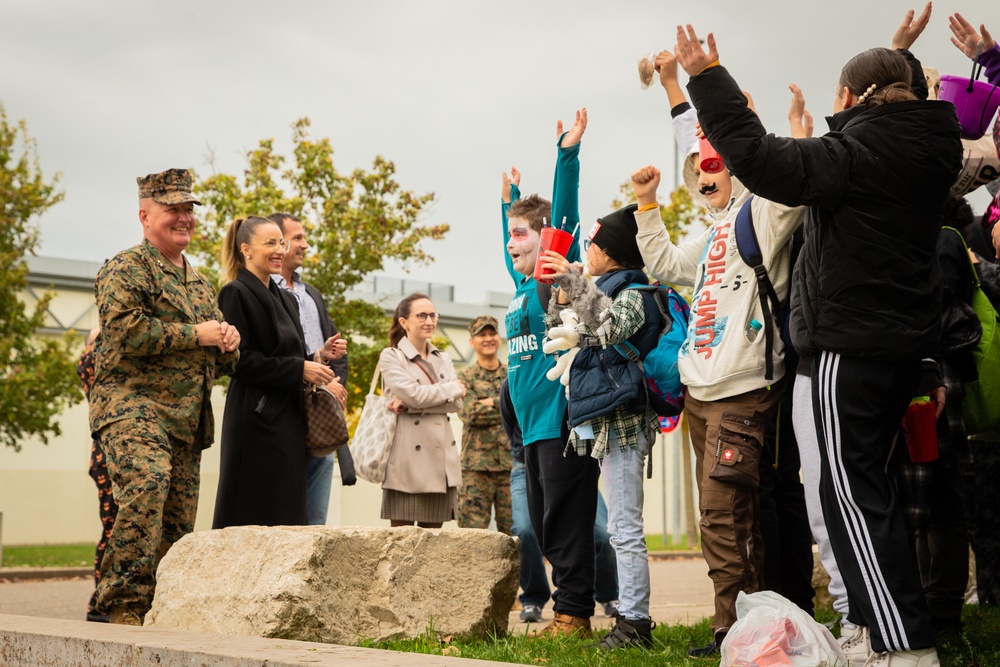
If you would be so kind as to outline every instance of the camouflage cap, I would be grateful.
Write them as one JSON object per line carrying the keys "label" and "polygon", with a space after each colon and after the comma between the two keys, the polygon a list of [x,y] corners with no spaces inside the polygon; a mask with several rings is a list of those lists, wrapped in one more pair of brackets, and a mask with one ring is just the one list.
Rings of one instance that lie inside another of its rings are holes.
{"label": "camouflage cap", "polygon": [[144,177],[137,177],[138,193],[140,199],[150,198],[163,205],[172,205],[189,202],[200,205],[201,203],[192,195],[192,177],[187,169],[179,169],[173,168],[160,173],[150,174]]}
{"label": "camouflage cap", "polygon": [[491,326],[494,330],[499,333],[497,318],[487,315],[483,315],[475,318],[468,326],[470,335],[474,336],[480,333],[484,329]]}

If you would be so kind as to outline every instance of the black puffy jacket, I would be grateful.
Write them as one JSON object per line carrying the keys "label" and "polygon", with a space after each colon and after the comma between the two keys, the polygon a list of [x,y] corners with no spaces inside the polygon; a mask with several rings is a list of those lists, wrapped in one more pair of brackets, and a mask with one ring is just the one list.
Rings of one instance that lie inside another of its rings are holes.
{"label": "black puffy jacket", "polygon": [[706,135],[733,173],[753,193],[784,205],[810,205],[803,247],[793,274],[790,328],[796,350],[810,357],[820,350],[889,361],[918,358],[934,353],[940,333],[941,287],[935,247],[942,220],[941,211],[962,162],[960,131],[954,107],[946,102],[917,100],[848,109],[829,118],[831,132],[821,137],[798,140],[767,135],[756,114],[749,110],[739,87],[723,67],[713,67],[692,78],[687,86]]}

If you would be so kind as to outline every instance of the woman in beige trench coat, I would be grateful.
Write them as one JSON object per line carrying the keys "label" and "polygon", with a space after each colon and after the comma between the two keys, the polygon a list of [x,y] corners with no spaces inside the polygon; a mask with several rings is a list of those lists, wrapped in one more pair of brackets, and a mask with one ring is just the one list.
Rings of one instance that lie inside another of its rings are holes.
{"label": "woman in beige trench coat", "polygon": [[461,480],[459,449],[449,423],[448,413],[458,411],[465,395],[465,387],[458,381],[450,357],[429,343],[436,329],[438,315],[427,295],[417,293],[406,297],[396,307],[389,333],[390,346],[380,353],[379,366],[390,407],[397,413],[397,424],[383,484],[381,518],[390,520],[392,526],[416,525],[428,528],[440,528],[443,522],[456,518],[457,490]]}

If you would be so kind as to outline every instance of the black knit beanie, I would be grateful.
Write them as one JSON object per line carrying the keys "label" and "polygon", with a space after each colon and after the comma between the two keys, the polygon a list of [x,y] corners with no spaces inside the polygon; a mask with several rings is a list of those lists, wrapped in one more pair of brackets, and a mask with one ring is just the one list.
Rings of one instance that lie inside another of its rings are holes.
{"label": "black knit beanie", "polygon": [[636,241],[637,227],[634,214],[638,207],[633,203],[598,220],[590,234],[590,241],[599,247],[616,262],[626,268],[642,269],[644,263]]}

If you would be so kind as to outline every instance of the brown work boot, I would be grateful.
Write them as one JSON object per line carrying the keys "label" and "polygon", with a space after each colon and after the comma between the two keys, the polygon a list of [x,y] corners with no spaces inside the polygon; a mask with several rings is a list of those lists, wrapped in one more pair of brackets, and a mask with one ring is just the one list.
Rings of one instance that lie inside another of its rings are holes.
{"label": "brown work boot", "polygon": [[535,635],[538,637],[558,637],[575,635],[583,639],[588,639],[593,638],[591,627],[590,618],[578,617],[566,614],[555,613],[553,620]]}
{"label": "brown work boot", "polygon": [[142,626],[143,622],[140,616],[132,610],[120,605],[112,608],[109,617],[109,624],[119,624],[133,626]]}

